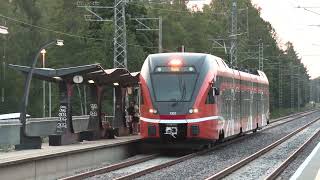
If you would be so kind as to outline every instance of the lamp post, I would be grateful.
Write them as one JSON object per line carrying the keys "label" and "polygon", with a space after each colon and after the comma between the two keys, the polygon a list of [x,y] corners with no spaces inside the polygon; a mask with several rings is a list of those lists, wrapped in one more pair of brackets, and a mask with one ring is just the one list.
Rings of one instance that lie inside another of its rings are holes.
{"label": "lamp post", "polygon": [[20,116],[20,120],[22,124],[23,132],[21,132],[25,135],[26,116],[26,114],[28,103],[29,94],[32,77],[37,61],[38,60],[42,50],[53,44],[55,44],[58,46],[63,46],[63,40],[56,40],[52,41],[43,45],[38,51],[34,59],[32,64],[31,69],[28,74],[26,80],[24,89],[24,93],[22,103],[22,107]]}
{"label": "lamp post", "polygon": [[[43,117],[45,117],[46,111],[46,95],[45,80],[43,80]],[[45,56],[46,50],[44,49],[41,50],[42,58],[42,67],[45,68]]]}
{"label": "lamp post", "polygon": [[[48,82],[48,87],[49,91],[48,96],[48,102],[49,106],[48,111],[48,116],[51,117],[52,106],[51,105],[52,100],[51,93],[51,82]],[[46,83],[47,82],[43,81],[43,117],[45,117],[46,107]],[[42,64],[43,66],[41,67],[45,68],[46,64],[45,66],[45,55],[47,51],[44,49],[41,50],[42,58]]]}
{"label": "lamp post", "polygon": [[[0,34],[3,34],[4,36],[4,40],[3,53],[2,69],[2,73],[1,77],[3,78],[1,78],[3,85],[5,81],[5,74],[6,68],[5,70],[6,65],[6,61],[5,63],[6,57],[6,42],[7,38],[5,36],[9,33],[8,31],[8,27],[2,26],[0,26]],[[5,99],[5,90],[4,85],[1,89],[1,102],[4,103]],[[6,25],[6,22],[5,23]]]}

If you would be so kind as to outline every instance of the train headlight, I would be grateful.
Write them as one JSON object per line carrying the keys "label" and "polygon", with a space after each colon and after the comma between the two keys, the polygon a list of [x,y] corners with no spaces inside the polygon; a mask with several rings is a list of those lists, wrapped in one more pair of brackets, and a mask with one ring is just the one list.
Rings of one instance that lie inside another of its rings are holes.
{"label": "train headlight", "polygon": [[156,114],[157,114],[157,110],[155,109],[149,109],[149,113]]}
{"label": "train headlight", "polygon": [[198,113],[200,111],[196,108],[192,108],[190,109],[189,110],[190,115],[191,114]]}

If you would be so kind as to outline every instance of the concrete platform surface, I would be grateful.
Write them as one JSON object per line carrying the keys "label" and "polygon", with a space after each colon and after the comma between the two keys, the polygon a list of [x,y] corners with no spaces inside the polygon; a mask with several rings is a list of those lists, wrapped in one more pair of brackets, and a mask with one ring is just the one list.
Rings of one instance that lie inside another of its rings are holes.
{"label": "concrete platform surface", "polygon": [[306,159],[300,166],[290,179],[291,180],[320,180],[320,143],[318,143],[318,144]]}
{"label": "concrete platform surface", "polygon": [[89,151],[93,149],[98,149],[105,148],[109,146],[115,146],[140,140],[140,136],[128,136],[124,137],[118,137],[114,139],[108,139],[93,141],[86,141],[75,144],[60,146],[50,146],[46,143],[42,144],[42,149],[26,150],[7,152],[1,152],[0,155],[0,168],[4,165],[19,163],[25,161],[40,159],[53,157],[56,156],[60,156],[64,154],[69,154],[76,153],[84,151]]}

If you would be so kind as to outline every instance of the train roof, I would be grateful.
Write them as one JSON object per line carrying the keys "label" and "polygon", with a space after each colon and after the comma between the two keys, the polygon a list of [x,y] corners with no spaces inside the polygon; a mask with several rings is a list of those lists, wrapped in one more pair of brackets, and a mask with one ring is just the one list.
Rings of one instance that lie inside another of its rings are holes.
{"label": "train roof", "polygon": [[[225,67],[228,68],[236,70],[247,73],[256,75],[261,76],[262,74],[258,72],[263,72],[256,69],[240,68],[231,68],[227,65],[223,59],[217,56],[215,56],[210,54],[202,53],[184,52],[171,52],[169,53],[162,53],[150,54],[149,57],[150,58],[154,60],[159,58],[160,59],[177,56],[184,58],[185,57],[189,57],[204,58],[208,56],[212,57],[216,60],[221,60]],[[263,75],[264,76],[265,76],[264,72]]]}
{"label": "train roof", "polygon": [[214,58],[223,60],[222,59],[216,56],[210,54],[202,53],[184,52],[173,52],[169,53],[163,53],[151,54],[147,57],[153,60],[160,60],[166,59],[172,57],[190,58],[197,59],[205,59],[209,56]]}
{"label": "train roof", "polygon": [[[203,63],[200,63],[206,60],[206,59],[210,61],[210,59],[215,61],[219,67],[218,70],[220,72],[224,72],[225,75],[235,73],[235,72],[231,70],[235,70],[237,71],[242,75],[240,76],[251,78],[256,77],[253,79],[258,79],[254,81],[259,81],[264,83],[268,83],[268,79],[264,72],[255,69],[237,68],[231,68],[226,64],[224,60],[219,57],[209,54],[203,53],[177,52],[173,52],[171,53],[167,53],[149,54],[148,59],[152,60],[150,63],[153,68],[157,65],[161,65],[166,63],[166,59],[173,57],[178,57],[182,58],[189,63],[197,67],[199,65]],[[207,57],[212,57],[210,58]]]}

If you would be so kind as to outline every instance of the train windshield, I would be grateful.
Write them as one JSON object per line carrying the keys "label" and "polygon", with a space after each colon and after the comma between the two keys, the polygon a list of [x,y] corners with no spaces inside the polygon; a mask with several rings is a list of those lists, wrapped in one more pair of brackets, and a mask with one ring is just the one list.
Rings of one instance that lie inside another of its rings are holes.
{"label": "train windshield", "polygon": [[197,78],[197,74],[195,73],[156,73],[152,75],[152,77],[153,87],[156,100],[156,101],[171,102],[190,101],[192,96]]}

